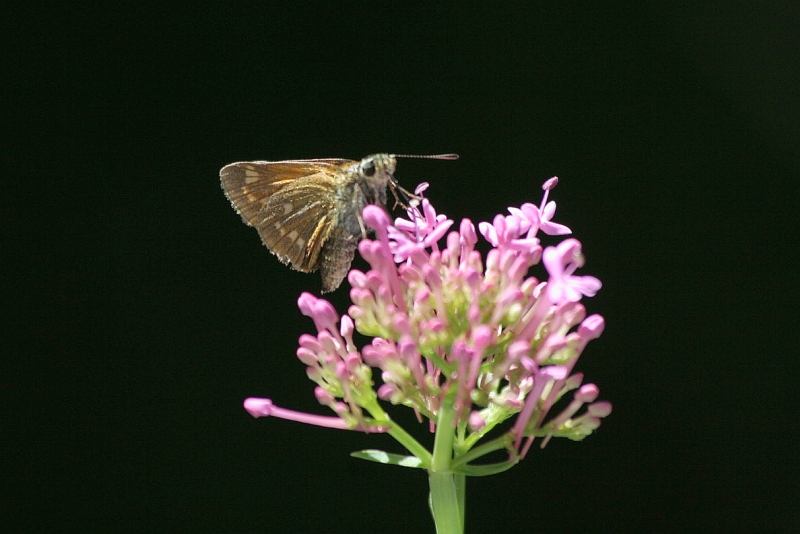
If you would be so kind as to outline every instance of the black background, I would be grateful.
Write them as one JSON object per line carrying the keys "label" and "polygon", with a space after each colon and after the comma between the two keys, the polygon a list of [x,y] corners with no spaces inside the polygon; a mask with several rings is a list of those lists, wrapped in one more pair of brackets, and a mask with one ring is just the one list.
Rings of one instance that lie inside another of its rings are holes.
{"label": "black background", "polygon": [[[290,271],[269,254],[233,212],[218,186],[218,169],[233,160],[363,156],[373,153],[460,153],[459,162],[400,161],[397,177],[408,187],[429,180],[429,198],[453,219],[487,220],[510,205],[539,200],[544,179],[559,175],[557,221],[571,226],[589,260],[583,272],[601,277],[605,288],[586,307],[607,319],[605,335],[590,344],[578,366],[616,408],[597,433],[580,444],[556,439],[507,473],[468,482],[467,532],[684,532],[688,530],[790,532],[800,530],[797,446],[797,210],[800,143],[797,11],[771,5],[663,7],[661,2],[604,5],[568,1],[515,9],[471,1],[453,4],[391,3],[153,7],[97,4],[30,7],[3,15],[2,123],[4,291],[3,486],[0,520],[17,531],[144,532],[431,532],[424,473],[350,459],[349,451],[373,447],[400,452],[389,438],[313,428],[281,420],[253,420],[240,406],[246,396],[268,396],[284,407],[321,413],[295,352],[297,336],[314,328],[295,308],[300,290],[319,291],[319,277]],[[330,297],[340,311],[347,309],[346,286]],[[408,420],[421,440],[428,434]]]}

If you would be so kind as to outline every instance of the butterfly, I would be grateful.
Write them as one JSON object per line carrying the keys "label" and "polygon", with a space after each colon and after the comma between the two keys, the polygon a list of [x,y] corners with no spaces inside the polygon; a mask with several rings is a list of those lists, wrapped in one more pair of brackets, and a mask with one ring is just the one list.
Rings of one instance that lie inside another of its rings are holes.
{"label": "butterfly", "polygon": [[321,159],[237,162],[224,166],[220,171],[221,184],[226,196],[246,224],[256,228],[264,245],[284,263],[301,272],[321,271],[323,294],[338,288],[349,270],[358,244],[367,234],[361,214],[366,205],[373,204],[386,208],[387,188],[391,190],[397,202],[406,206],[413,196],[401,187],[394,177],[397,157],[414,157],[455,160],[459,157],[454,154],[427,156],[401,156],[386,154],[374,154],[358,161],[343,159]]}

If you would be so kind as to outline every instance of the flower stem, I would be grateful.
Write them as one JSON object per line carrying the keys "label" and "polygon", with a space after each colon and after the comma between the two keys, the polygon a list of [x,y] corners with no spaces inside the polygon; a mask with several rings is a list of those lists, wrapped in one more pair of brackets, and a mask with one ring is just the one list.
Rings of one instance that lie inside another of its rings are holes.
{"label": "flower stem", "polygon": [[433,455],[429,471],[430,505],[436,528],[437,534],[463,534],[464,516],[465,476],[453,474],[451,466],[453,453],[454,426],[455,410],[449,404],[443,404],[439,410],[434,445]]}

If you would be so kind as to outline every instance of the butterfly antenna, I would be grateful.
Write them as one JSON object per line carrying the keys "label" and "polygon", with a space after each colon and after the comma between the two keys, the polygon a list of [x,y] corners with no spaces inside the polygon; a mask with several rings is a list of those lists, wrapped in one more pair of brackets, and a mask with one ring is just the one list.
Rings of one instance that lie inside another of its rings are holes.
{"label": "butterfly antenna", "polygon": [[449,154],[427,155],[408,155],[392,154],[391,156],[395,158],[405,158],[426,159],[449,160],[455,160],[459,159],[459,154]]}

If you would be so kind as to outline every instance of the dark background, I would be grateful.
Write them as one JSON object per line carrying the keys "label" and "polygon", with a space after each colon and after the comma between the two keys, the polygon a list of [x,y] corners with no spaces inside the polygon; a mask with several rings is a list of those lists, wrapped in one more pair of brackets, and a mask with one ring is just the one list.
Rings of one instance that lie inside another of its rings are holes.
{"label": "dark background", "polygon": [[[603,279],[604,288],[586,307],[608,321],[604,336],[590,344],[578,366],[616,408],[597,433],[580,444],[556,439],[504,475],[468,480],[468,532],[575,532],[798,531],[797,386],[797,207],[800,164],[800,89],[796,8],[752,6],[663,7],[661,2],[608,5],[568,2],[516,9],[470,1],[455,4],[207,5],[178,8],[64,4],[4,13],[2,63],[4,305],[3,480],[0,521],[17,531],[144,532],[431,532],[424,473],[350,459],[349,451],[373,447],[400,452],[390,439],[249,418],[240,405],[246,396],[268,396],[281,406],[326,414],[294,353],[298,336],[314,327],[295,307],[300,290],[319,291],[319,276],[293,272],[278,263],[232,210],[218,186],[218,169],[233,160],[332,157],[360,158],[375,152],[418,153],[459,152],[459,162],[400,161],[397,177],[410,188],[424,179],[438,209],[455,219],[487,220],[508,206],[541,199],[540,183],[558,174],[558,217],[584,244],[588,273]],[[347,286],[330,296],[340,312],[347,309]]]}

